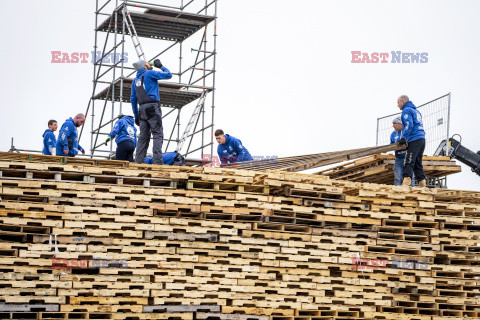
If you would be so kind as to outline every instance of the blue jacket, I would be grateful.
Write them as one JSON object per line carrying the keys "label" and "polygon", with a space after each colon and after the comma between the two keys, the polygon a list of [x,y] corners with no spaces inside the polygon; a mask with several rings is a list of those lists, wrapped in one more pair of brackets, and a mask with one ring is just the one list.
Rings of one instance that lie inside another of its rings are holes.
{"label": "blue jacket", "polygon": [[[72,118],[70,118],[65,121],[60,130],[56,145],[56,156],[68,156],[75,157],[79,151],[84,151],[84,149],[79,145],[77,131],[75,124]],[[68,140],[71,140],[73,143],[71,150],[68,146]],[[68,155],[64,153],[64,149],[65,150],[69,149]]]}
{"label": "blue jacket", "polygon": [[417,109],[415,105],[410,101],[409,101],[403,106],[402,113],[401,117],[403,126],[403,137],[409,142],[415,141],[421,139],[425,139],[425,133],[421,113]]}
{"label": "blue jacket", "polygon": [[225,144],[219,144],[217,148],[217,152],[219,157],[222,164],[232,163],[245,161],[249,161],[253,160],[253,159],[248,150],[244,146],[243,148],[242,142],[238,139],[225,133],[226,140]]}
{"label": "blue jacket", "polygon": [[[163,163],[166,165],[172,165],[177,155],[177,151],[173,152],[163,153],[162,156]],[[145,163],[148,164],[153,164],[153,157],[146,157],[145,159]]]}
{"label": "blue jacket", "polygon": [[[393,144],[399,142],[400,139],[403,138],[403,130],[399,130],[401,131],[393,131],[390,138],[391,144]],[[396,158],[400,159],[404,159],[406,154],[406,150],[396,150],[395,153]]]}
{"label": "blue jacket", "polygon": [[131,101],[133,111],[135,118],[139,118],[138,108],[137,101],[136,87],[135,83],[142,80],[142,75],[146,72],[144,80],[144,87],[148,95],[153,99],[160,102],[159,90],[157,81],[163,79],[172,79],[172,74],[166,67],[162,66],[162,72],[158,71],[143,69],[139,70],[132,84],[130,101]]}
{"label": "blue jacket", "polygon": [[54,133],[50,129],[46,129],[42,136],[43,138],[43,149],[42,154],[47,155],[52,155],[52,153],[56,145],[56,139]]}
{"label": "blue jacket", "polygon": [[137,130],[134,124],[134,118],[128,116],[124,116],[116,121],[113,129],[109,135],[109,137],[114,138],[116,137],[116,143],[119,144],[119,143],[127,140],[133,142],[136,147],[137,140],[137,133],[136,135]]}

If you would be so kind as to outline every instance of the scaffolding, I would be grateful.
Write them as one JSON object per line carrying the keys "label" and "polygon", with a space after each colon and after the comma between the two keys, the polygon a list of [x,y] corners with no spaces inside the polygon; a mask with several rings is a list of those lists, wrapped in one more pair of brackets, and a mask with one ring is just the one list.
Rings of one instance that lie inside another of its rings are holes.
{"label": "scaffolding", "polygon": [[[91,122],[90,155],[95,156],[113,154],[113,143],[106,144],[105,140],[115,122],[121,114],[131,114],[130,95],[135,73],[131,63],[138,60],[145,60],[151,62],[158,58],[172,72],[173,78],[168,82],[162,81],[158,82],[164,132],[163,152],[178,151],[186,157],[203,158],[204,154],[213,154],[213,131],[214,127],[217,18],[217,0],[151,0],[147,2],[128,0],[96,0],[95,21],[95,39],[93,57],[93,87],[86,113]],[[133,49],[134,55],[129,55],[128,48]],[[178,66],[174,66],[174,60],[178,61]],[[81,139],[84,127],[79,134]]]}

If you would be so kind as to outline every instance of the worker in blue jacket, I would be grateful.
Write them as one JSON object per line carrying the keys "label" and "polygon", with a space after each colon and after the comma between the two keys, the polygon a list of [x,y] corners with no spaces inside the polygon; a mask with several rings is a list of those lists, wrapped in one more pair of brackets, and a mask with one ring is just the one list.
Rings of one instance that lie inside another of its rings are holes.
{"label": "worker in blue jacket", "polygon": [[216,139],[219,144],[217,148],[218,157],[220,158],[221,164],[233,163],[247,161],[252,161],[253,159],[248,150],[243,146],[241,141],[234,137],[227,134],[224,134],[223,130],[219,129],[215,131],[215,135]]}
{"label": "worker in blue jacket", "polygon": [[[402,185],[403,180],[404,164],[405,160],[406,150],[396,150],[395,153],[395,163],[393,168],[394,174],[394,186],[398,186]],[[391,144],[395,144],[399,142],[403,136],[403,127],[401,117],[396,117],[393,121],[393,126],[394,130],[391,135],[390,140]],[[411,186],[415,186],[413,178]]]}
{"label": "worker in blue jacket", "polygon": [[56,156],[68,156],[75,157],[79,151],[85,154],[85,150],[80,146],[78,140],[77,127],[82,126],[85,122],[85,116],[82,114],[77,114],[74,118],[70,118],[65,121],[60,130],[56,146]]}
{"label": "worker in blue jacket", "polygon": [[137,130],[134,124],[134,117],[128,116],[120,115],[114,126],[112,130],[105,141],[106,146],[111,140],[116,137],[116,142],[117,146],[115,159],[118,160],[133,162],[133,156],[137,142]]}
{"label": "worker in blue jacket", "polygon": [[[176,151],[172,152],[170,152],[162,154],[163,160],[163,164],[168,165],[184,166],[185,164],[185,159],[181,154]],[[146,157],[144,162],[147,164],[153,164],[153,157]]]}
{"label": "worker in blue jacket", "polygon": [[159,59],[154,60],[154,66],[162,70],[160,71],[154,71],[149,63],[143,60],[134,63],[133,65],[137,73],[132,85],[131,94],[131,102],[136,124],[140,127],[140,133],[138,138],[138,142],[135,159],[137,163],[144,163],[150,141],[151,134],[153,137],[153,162],[156,164],[163,164],[162,157],[163,134],[162,115],[160,104],[160,98],[159,93],[158,80],[167,79],[171,79],[172,75],[170,71],[162,65]]}
{"label": "worker in blue jacket", "polygon": [[402,95],[397,100],[397,104],[402,112],[401,116],[403,128],[403,137],[399,140],[400,145],[407,145],[407,150],[405,158],[404,176],[403,184],[401,185],[407,186],[411,185],[415,175],[419,182],[419,187],[426,187],[426,177],[423,168],[422,161],[425,148],[425,134],[422,116],[414,104],[410,101],[408,96]]}
{"label": "worker in blue jacket", "polygon": [[56,142],[55,134],[54,133],[57,129],[57,121],[55,120],[49,120],[48,123],[48,127],[43,134],[43,147],[42,154],[47,155],[53,155],[55,154]]}

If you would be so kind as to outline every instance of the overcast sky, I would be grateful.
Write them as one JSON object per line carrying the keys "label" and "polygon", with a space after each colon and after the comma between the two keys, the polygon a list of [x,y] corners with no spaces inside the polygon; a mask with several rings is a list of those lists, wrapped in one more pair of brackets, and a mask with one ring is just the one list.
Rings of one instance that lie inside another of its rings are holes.
{"label": "overcast sky", "polygon": [[[287,156],[335,151],[375,145],[376,118],[396,112],[396,98],[406,93],[417,106],[451,91],[452,112],[451,133],[461,133],[465,146],[476,152],[480,148],[478,95],[480,67],[480,21],[478,17],[480,4],[479,0],[447,1],[443,0],[403,1],[380,0],[362,1],[305,0],[295,1],[271,0],[219,0],[216,126],[241,139],[252,155],[265,156]],[[71,115],[85,111],[92,88],[92,64],[51,64],[51,51],[74,52],[89,52],[93,49],[95,0],[3,1],[0,16],[0,65],[5,74],[0,80],[3,116],[0,120],[0,150],[7,151],[10,147],[10,138],[15,137],[15,147],[41,150],[42,134],[50,117],[62,122]],[[428,63],[352,63],[351,51],[428,53]],[[463,172],[450,178],[449,188],[480,190],[480,178],[464,167]],[[173,70],[179,62],[165,57],[162,63]],[[90,146],[88,136],[82,143],[87,150]]]}

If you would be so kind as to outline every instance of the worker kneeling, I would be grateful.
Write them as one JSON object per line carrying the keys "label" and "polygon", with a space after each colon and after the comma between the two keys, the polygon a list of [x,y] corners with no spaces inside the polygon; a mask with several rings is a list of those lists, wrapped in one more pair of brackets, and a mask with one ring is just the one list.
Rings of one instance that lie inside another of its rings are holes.
{"label": "worker kneeling", "polygon": [[115,159],[118,160],[133,162],[133,156],[137,142],[137,130],[134,125],[134,117],[128,116],[120,115],[108,137],[105,142],[105,146],[112,139],[116,137],[116,142],[117,146]]}
{"label": "worker kneeling", "polygon": [[[185,159],[181,154],[176,151],[172,152],[169,152],[162,155],[163,164],[167,165],[184,166],[185,164]],[[153,157],[146,157],[145,159],[145,163],[148,164],[153,164]]]}
{"label": "worker kneeling", "polygon": [[222,164],[226,164],[247,161],[252,161],[253,159],[249,152],[242,144],[240,140],[228,134],[224,134],[223,130],[219,129],[215,131],[215,135],[216,139],[219,144],[217,148],[218,157],[219,157]]}
{"label": "worker kneeling", "polygon": [[409,99],[407,95],[402,95],[397,100],[397,105],[402,111],[401,119],[403,126],[403,138],[400,139],[399,144],[402,145],[407,145],[407,150],[405,158],[404,176],[403,185],[406,186],[410,186],[415,175],[419,182],[419,187],[426,187],[426,177],[424,172],[422,163],[424,150],[425,150],[425,133],[421,114],[413,103]]}

